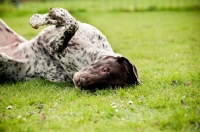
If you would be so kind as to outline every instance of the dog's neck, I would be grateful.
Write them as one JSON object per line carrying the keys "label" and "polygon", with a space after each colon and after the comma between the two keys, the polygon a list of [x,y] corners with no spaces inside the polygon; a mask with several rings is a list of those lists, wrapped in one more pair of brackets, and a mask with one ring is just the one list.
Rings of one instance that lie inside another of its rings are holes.
{"label": "dog's neck", "polygon": [[117,57],[121,57],[123,55],[116,53],[115,53],[111,51],[104,51],[100,52],[97,56],[97,58],[95,62],[101,60],[106,57],[109,56]]}

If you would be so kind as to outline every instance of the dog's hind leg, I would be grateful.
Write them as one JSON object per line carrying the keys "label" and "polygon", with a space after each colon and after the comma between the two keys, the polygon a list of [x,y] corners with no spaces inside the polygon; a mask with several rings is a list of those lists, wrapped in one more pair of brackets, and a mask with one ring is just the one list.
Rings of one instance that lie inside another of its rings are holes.
{"label": "dog's hind leg", "polygon": [[9,45],[16,43],[21,43],[27,41],[26,39],[19,35],[15,32],[8,26],[6,24],[3,20],[0,19],[0,47],[6,46]]}

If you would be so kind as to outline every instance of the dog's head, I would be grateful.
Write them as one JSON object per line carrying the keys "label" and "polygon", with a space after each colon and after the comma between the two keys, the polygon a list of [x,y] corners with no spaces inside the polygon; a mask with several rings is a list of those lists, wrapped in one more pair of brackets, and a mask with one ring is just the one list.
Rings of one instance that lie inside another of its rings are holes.
{"label": "dog's head", "polygon": [[82,89],[84,89],[95,90],[96,88],[100,89],[108,87],[113,87],[120,86],[122,87],[128,85],[140,84],[140,82],[137,71],[136,66],[130,63],[129,60],[123,57],[118,57],[108,56],[103,59],[95,63],[88,67],[82,69],[74,74],[73,81],[75,85],[76,86]]}

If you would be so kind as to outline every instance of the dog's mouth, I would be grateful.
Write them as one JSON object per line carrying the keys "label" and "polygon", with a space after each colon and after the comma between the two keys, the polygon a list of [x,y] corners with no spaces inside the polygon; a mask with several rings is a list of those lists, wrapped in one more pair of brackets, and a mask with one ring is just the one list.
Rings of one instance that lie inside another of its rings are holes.
{"label": "dog's mouth", "polygon": [[[83,73],[77,72],[74,74],[73,81],[74,83],[76,88],[81,89],[89,89],[89,88],[92,84],[93,80],[92,82],[92,77],[88,77],[90,76],[86,73]],[[94,77],[93,78],[94,80]]]}
{"label": "dog's mouth", "polygon": [[119,86],[123,87],[126,84],[122,83],[121,84],[117,82],[116,83],[112,83],[112,81],[104,77],[98,77],[92,74],[92,75],[88,73],[84,73],[78,72],[74,74],[73,81],[75,85],[75,86],[77,89],[88,90],[98,90],[96,89],[100,90],[108,88],[115,88]]}
{"label": "dog's mouth", "polygon": [[73,81],[76,87],[83,87],[84,86],[86,81],[85,78],[81,77],[80,78],[76,78],[76,80],[74,77]]}
{"label": "dog's mouth", "polygon": [[[103,82],[103,79],[100,80],[91,75],[87,73],[82,73],[78,72],[74,74],[73,81],[75,85],[76,88],[81,89],[90,90],[97,89],[101,89],[109,86],[108,85],[104,80]],[[98,80],[100,81],[97,81]]]}

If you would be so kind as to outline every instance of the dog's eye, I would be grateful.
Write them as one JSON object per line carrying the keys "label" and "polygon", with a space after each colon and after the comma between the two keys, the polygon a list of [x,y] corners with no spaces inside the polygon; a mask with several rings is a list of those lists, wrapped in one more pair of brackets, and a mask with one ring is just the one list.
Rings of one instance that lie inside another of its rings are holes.
{"label": "dog's eye", "polygon": [[101,70],[101,72],[105,73],[108,72],[108,67],[103,67]]}

